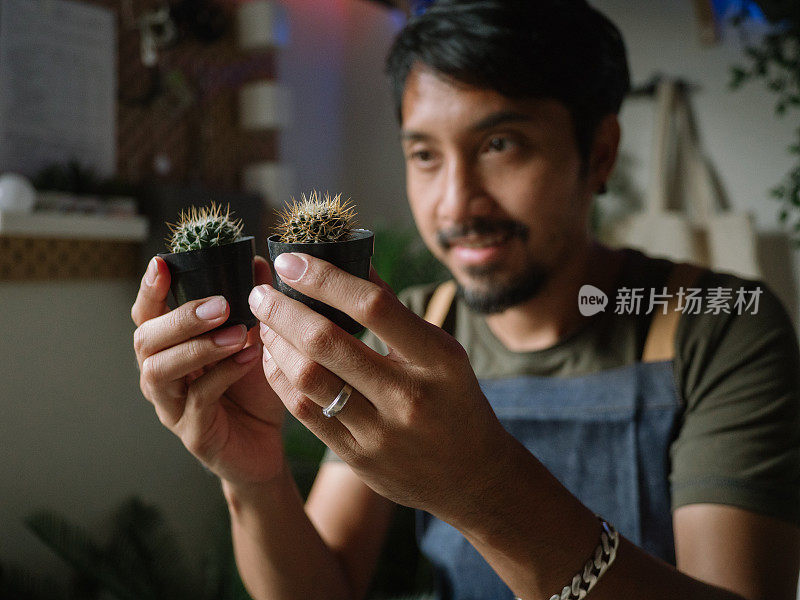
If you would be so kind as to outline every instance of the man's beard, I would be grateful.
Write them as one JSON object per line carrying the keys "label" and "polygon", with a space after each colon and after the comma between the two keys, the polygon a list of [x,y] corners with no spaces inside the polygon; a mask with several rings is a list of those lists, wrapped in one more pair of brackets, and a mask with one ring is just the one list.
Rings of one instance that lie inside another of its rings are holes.
{"label": "man's beard", "polygon": [[[465,267],[465,271],[468,276],[478,281],[478,285],[466,287],[459,282],[457,286],[457,295],[471,310],[485,314],[499,313],[534,297],[539,293],[549,278],[549,270],[531,260],[523,272],[505,277],[498,272],[499,268],[494,265]],[[506,242],[518,237],[523,243],[528,239],[529,231],[525,225],[511,220],[477,220],[469,223],[438,232],[437,241],[443,250],[449,249],[458,238],[474,235],[508,235]]]}
{"label": "man's beard", "polygon": [[471,268],[466,271],[471,277],[481,280],[482,284],[466,287],[458,282],[457,289],[457,295],[470,309],[476,312],[486,314],[495,314],[534,298],[543,288],[549,277],[549,273],[539,265],[531,264],[522,274],[513,277],[506,281],[496,281],[497,277],[491,277],[496,268]]}

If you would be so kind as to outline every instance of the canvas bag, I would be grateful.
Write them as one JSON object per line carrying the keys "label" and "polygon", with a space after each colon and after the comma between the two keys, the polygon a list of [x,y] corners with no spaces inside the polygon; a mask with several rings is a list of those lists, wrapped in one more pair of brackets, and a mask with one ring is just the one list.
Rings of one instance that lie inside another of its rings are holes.
{"label": "canvas bag", "polygon": [[608,241],[613,245],[637,248],[653,256],[665,257],[678,262],[688,262],[750,278],[759,278],[760,274],[756,251],[756,235],[751,216],[746,213],[731,211],[727,209],[709,163],[700,146],[690,104],[683,85],[664,77],[657,86],[655,120],[650,171],[645,209],[622,219],[611,228]]}

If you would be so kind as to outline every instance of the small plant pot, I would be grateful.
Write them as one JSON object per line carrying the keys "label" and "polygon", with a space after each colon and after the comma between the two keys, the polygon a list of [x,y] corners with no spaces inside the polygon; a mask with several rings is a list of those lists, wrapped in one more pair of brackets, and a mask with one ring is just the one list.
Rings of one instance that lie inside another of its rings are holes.
{"label": "small plant pot", "polygon": [[368,230],[358,229],[353,231],[351,240],[336,242],[300,243],[281,243],[279,234],[268,237],[268,246],[274,283],[274,287],[289,297],[299,301],[335,323],[349,333],[355,335],[365,328],[345,313],[322,302],[307,296],[284,283],[274,269],[274,261],[280,254],[290,252],[304,253],[329,262],[350,274],[368,280],[373,249],[374,233]]}
{"label": "small plant pot", "polygon": [[254,266],[255,244],[253,236],[247,236],[225,245],[176,253],[157,254],[168,264],[171,276],[171,291],[177,304],[181,305],[189,301],[221,294],[229,302],[230,312],[229,319],[217,329],[243,324],[249,329],[258,322],[249,307],[248,298],[254,286]]}

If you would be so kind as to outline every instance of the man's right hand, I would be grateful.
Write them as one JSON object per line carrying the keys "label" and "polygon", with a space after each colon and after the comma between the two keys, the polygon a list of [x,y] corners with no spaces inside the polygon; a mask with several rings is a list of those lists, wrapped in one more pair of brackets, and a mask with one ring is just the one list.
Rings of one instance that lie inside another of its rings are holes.
{"label": "man's right hand", "polygon": [[[190,452],[219,477],[235,485],[248,485],[268,482],[279,475],[284,467],[281,431],[285,408],[268,384],[260,367],[262,352],[258,329],[254,327],[248,334],[242,325],[208,333],[225,322],[229,315],[228,303],[220,296],[187,302],[170,312],[166,302],[170,284],[170,275],[166,262],[156,257],[150,262],[130,314],[137,328],[134,334],[134,347],[140,371],[140,387],[144,395],[154,406],[160,422],[179,437]],[[256,284],[269,283],[271,279],[267,262],[258,256],[255,262]]]}

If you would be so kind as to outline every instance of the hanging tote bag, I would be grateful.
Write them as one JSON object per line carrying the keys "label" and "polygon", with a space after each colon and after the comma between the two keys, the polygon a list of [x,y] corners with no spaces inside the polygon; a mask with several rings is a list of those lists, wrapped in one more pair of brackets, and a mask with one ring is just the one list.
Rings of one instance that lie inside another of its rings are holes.
{"label": "hanging tote bag", "polygon": [[622,218],[608,231],[607,240],[611,245],[634,247],[653,256],[665,257],[678,262],[689,262],[717,270],[731,272],[744,277],[757,278],[760,274],[756,253],[756,234],[749,214],[727,210],[707,159],[700,147],[691,109],[684,87],[673,80],[665,78],[658,83],[650,171],[644,210]]}
{"label": "hanging tote bag", "polygon": [[678,173],[679,180],[683,185],[683,197],[685,204],[693,209],[695,238],[699,253],[697,258],[701,264],[719,271],[730,272],[746,278],[759,278],[761,274],[757,254],[757,236],[751,215],[745,212],[731,211],[727,207],[709,161],[701,149],[694,118],[687,93],[679,86],[676,94],[675,115],[678,137],[679,165],[681,169]]}
{"label": "hanging tote bag", "polygon": [[662,80],[657,87],[654,125],[649,176],[644,209],[626,216],[613,225],[606,236],[612,245],[637,248],[653,256],[664,257],[680,262],[696,262],[701,249],[697,245],[693,226],[682,206],[670,206],[669,199],[673,197],[671,176],[676,172],[677,146],[676,124],[673,119],[677,97],[677,87],[670,81]]}

